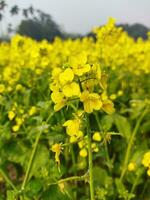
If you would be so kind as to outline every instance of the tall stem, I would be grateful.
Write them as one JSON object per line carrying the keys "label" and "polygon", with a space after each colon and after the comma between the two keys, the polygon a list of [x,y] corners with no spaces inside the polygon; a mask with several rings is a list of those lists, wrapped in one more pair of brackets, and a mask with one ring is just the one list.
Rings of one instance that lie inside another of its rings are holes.
{"label": "tall stem", "polygon": [[90,116],[86,115],[87,123],[87,129],[88,143],[88,154],[89,168],[90,182],[90,192],[91,200],[94,200],[94,194],[93,179],[93,159],[92,154],[91,139],[91,133],[90,126],[89,117]]}
{"label": "tall stem", "polygon": [[126,152],[124,161],[123,166],[122,170],[123,169],[121,173],[120,180],[122,180],[125,174],[127,169],[127,165],[129,161],[130,157],[131,150],[135,137],[141,122],[142,122],[142,120],[147,112],[147,109],[145,109],[141,115],[139,119],[138,119],[132,134],[128,144]]}
{"label": "tall stem", "polygon": [[[110,160],[108,149],[107,142],[104,143],[104,144],[106,155],[106,157],[108,165],[107,165],[110,173],[111,175],[112,169],[111,158]],[[96,112],[94,113],[95,117],[98,127],[99,130],[101,133],[102,129],[99,118],[97,113]]]}
{"label": "tall stem", "polygon": [[27,167],[27,172],[26,170],[25,176],[21,189],[23,190],[25,187],[27,181],[29,177],[30,171],[31,170],[34,158],[37,148],[38,143],[41,135],[42,131],[39,131],[36,138],[33,149],[31,153],[30,159]]}
{"label": "tall stem", "polygon": [[[27,168],[27,170],[25,174],[25,177],[22,184],[21,189],[22,190],[24,190],[26,184],[28,180],[30,173],[33,163],[35,155],[39,141],[42,133],[42,131],[40,130],[37,135],[36,138],[33,148],[33,149],[31,153],[31,154]],[[51,117],[52,117],[54,113],[50,113],[46,121],[46,124],[48,122]]]}

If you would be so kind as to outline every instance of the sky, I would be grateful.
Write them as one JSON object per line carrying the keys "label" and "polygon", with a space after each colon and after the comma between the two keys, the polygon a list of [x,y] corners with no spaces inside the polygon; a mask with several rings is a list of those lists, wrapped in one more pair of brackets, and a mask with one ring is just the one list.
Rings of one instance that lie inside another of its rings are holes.
{"label": "sky", "polygon": [[[84,34],[90,31],[93,27],[101,25],[106,23],[109,17],[113,17],[117,19],[117,23],[127,23],[132,24],[138,22],[150,27],[150,0],[5,0],[9,6],[17,4],[20,8],[28,8],[31,4],[35,8],[39,9],[51,15],[54,20],[67,32],[78,33]],[[19,16],[17,17],[10,18],[8,14],[6,14],[5,24],[11,21],[14,25],[18,24],[21,18]]]}

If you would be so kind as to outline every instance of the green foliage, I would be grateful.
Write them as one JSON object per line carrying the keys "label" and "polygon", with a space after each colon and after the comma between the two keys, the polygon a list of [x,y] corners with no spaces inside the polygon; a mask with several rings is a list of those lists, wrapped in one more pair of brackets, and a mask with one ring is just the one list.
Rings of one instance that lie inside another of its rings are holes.
{"label": "green foliage", "polygon": [[39,16],[35,18],[31,19],[27,19],[22,21],[18,27],[17,33],[22,34],[20,35],[28,36],[35,39],[39,41],[43,39],[45,39],[49,41],[53,41],[56,36],[61,37],[62,37],[62,34],[59,27],[51,18],[51,16],[40,11]]}
{"label": "green foliage", "polygon": [[120,114],[115,114],[114,117],[115,125],[116,125],[119,132],[120,134],[121,132],[121,135],[127,139],[128,142],[131,136],[131,126],[128,119],[123,116],[119,115]]}

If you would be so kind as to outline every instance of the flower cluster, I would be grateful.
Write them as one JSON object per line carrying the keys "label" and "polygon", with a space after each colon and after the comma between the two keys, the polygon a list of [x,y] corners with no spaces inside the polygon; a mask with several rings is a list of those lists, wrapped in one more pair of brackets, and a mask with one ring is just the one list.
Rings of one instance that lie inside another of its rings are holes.
{"label": "flower cluster", "polygon": [[149,177],[150,175],[150,151],[149,151],[145,153],[143,158],[142,163],[144,166],[145,167],[147,168],[147,173]]}
{"label": "flower cluster", "polygon": [[52,91],[51,97],[56,106],[54,108],[56,112],[66,105],[69,101],[73,99],[77,99],[81,102],[83,103],[84,111],[88,113],[92,113],[94,110],[98,110],[103,109],[107,112],[113,112],[114,110],[112,101],[106,96],[104,100],[102,93],[104,93],[103,82],[101,74],[101,68],[97,60],[97,64],[95,60],[95,62],[91,63],[88,60],[89,57],[88,52],[81,52],[76,55],[69,57],[68,62],[64,64],[64,68],[57,68],[53,69],[52,74],[52,83],[50,84],[50,88]]}

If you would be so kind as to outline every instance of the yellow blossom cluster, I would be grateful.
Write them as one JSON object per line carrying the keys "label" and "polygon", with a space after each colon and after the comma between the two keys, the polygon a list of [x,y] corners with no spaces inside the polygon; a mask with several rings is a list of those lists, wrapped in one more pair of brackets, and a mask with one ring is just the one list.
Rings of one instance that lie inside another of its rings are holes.
{"label": "yellow blossom cluster", "polygon": [[[82,140],[78,142],[79,150],[80,148],[79,155],[82,157],[87,157],[88,153],[88,145],[87,136],[86,134]],[[91,147],[93,152],[98,152],[99,150],[99,142],[101,142],[102,138],[100,133],[98,132],[94,132],[92,138],[92,142]]]}
{"label": "yellow blossom cluster", "polygon": [[97,60],[91,64],[90,64],[88,52],[82,51],[84,52],[77,53],[73,55],[68,58],[68,62],[62,67],[58,68],[54,68],[52,72],[52,83],[50,83],[50,88],[52,91],[51,97],[56,106],[54,108],[56,112],[66,105],[69,100],[73,99],[77,99],[81,102],[82,102],[84,107],[84,111],[88,113],[92,113],[95,110],[100,110],[101,108],[111,113],[112,112],[114,111],[113,104],[111,100],[107,98],[102,100],[101,95],[104,89],[102,86],[103,82],[101,78],[101,70],[100,63],[99,65]]}
{"label": "yellow blossom cluster", "polygon": [[24,109],[19,105],[15,102],[12,107],[9,111],[8,114],[8,118],[12,123],[12,131],[14,132],[18,132],[20,128],[27,118],[35,114],[36,114],[37,110],[38,109],[34,106],[31,106],[28,112],[29,113],[25,113]]}
{"label": "yellow blossom cluster", "polygon": [[[53,69],[50,87],[54,92],[59,91],[61,86],[61,98],[57,98],[57,95],[54,95],[54,100],[56,102],[56,109],[60,107],[64,104],[66,99],[75,96],[79,96],[82,92],[80,87],[82,84],[83,89],[91,89],[95,86],[96,82],[103,79],[105,69],[109,68],[114,71],[114,72],[122,82],[124,88],[126,83],[123,80],[129,72],[135,76],[138,76],[142,74],[149,74],[150,70],[150,39],[145,41],[140,38],[136,41],[127,35],[122,29],[115,26],[115,21],[111,18],[108,23],[103,27],[94,29],[94,33],[96,34],[96,41],[92,38],[84,37],[86,38],[73,40],[69,39],[64,41],[58,38],[52,43],[45,41],[37,42],[29,38],[17,35],[12,38],[10,43],[4,42],[0,44],[0,66],[1,70],[0,83],[0,93],[8,92],[14,90],[14,86],[28,73],[26,84],[28,87],[32,87],[35,77],[41,75],[46,70],[50,71]],[[21,90],[20,86],[18,85],[15,90]],[[114,99],[116,97],[112,96],[110,97]],[[93,94],[93,91],[89,92]]]}
{"label": "yellow blossom cluster", "polygon": [[150,151],[149,151],[145,153],[142,160],[142,164],[145,165],[143,166],[147,168],[147,173],[149,177],[150,175]]}
{"label": "yellow blossom cluster", "polygon": [[133,161],[129,163],[128,166],[128,171],[134,171],[136,167],[135,161],[134,163]]}

